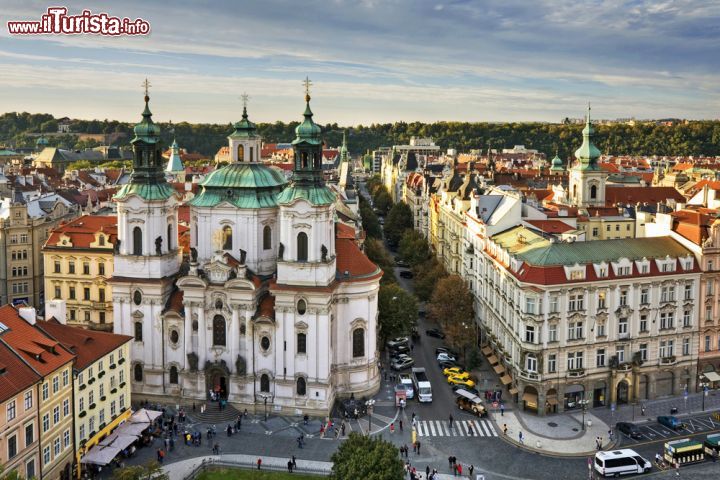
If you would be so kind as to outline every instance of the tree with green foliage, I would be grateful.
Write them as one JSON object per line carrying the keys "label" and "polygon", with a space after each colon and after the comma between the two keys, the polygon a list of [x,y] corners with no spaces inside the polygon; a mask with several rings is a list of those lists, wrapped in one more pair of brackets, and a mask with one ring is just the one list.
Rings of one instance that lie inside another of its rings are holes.
{"label": "tree with green foliage", "polygon": [[377,188],[373,200],[375,208],[379,210],[383,215],[387,213],[393,205],[393,202],[391,197],[387,190],[384,186],[380,186],[382,187]]}
{"label": "tree with green foliage", "polygon": [[94,164],[91,162],[87,160],[80,160],[71,163],[67,166],[66,170],[85,170],[94,168]]}
{"label": "tree with green foliage", "polygon": [[365,253],[370,260],[383,270],[383,276],[381,279],[381,284],[397,283],[397,280],[394,273],[394,261],[381,240],[369,238],[364,242]]}
{"label": "tree with green foliage", "polygon": [[396,284],[390,284],[386,285],[381,285],[378,298],[378,310],[379,336],[383,345],[386,339],[401,335],[408,335],[417,322],[418,310],[416,298],[411,294]]}
{"label": "tree with green foliage", "polygon": [[5,466],[0,464],[0,480],[23,480],[23,476],[19,473],[17,469],[13,469],[5,472]]}
{"label": "tree with green foliage", "polygon": [[112,473],[113,480],[169,480],[169,475],[163,471],[163,469],[160,463],[154,460],[150,460],[144,464],[127,466],[122,468],[115,469]]}
{"label": "tree with green foliage", "polygon": [[382,184],[381,176],[377,174],[374,174],[366,179],[366,187],[371,196],[375,194],[376,191]]}
{"label": "tree with green foliage", "polygon": [[400,201],[392,206],[385,221],[384,232],[389,245],[393,246],[397,246],[406,230],[413,228],[413,216],[410,207],[404,202]]}
{"label": "tree with green foliage", "polygon": [[452,275],[438,280],[431,298],[427,306],[427,317],[439,324],[446,336],[445,340],[447,344],[456,349],[463,351],[475,344],[475,324],[473,303],[473,297],[464,280],[459,275]]}
{"label": "tree with green foliage", "polygon": [[424,263],[415,266],[413,269],[415,275],[414,288],[415,293],[421,301],[428,301],[431,297],[438,281],[448,276],[446,269],[435,257],[432,257]]}
{"label": "tree with green foliage", "polygon": [[363,229],[364,229],[368,238],[382,239],[382,229],[379,223],[377,215],[374,212],[365,198],[361,194],[358,199],[360,199],[359,206]]}
{"label": "tree with green foliage", "polygon": [[132,170],[132,160],[113,160],[107,162],[101,163],[99,166],[103,168],[107,168],[116,169],[124,168],[127,170]]}
{"label": "tree with green foliage", "polygon": [[405,477],[403,462],[399,458],[397,449],[395,445],[378,437],[366,436],[352,431],[346,441],[342,442],[338,449],[330,458],[333,463],[332,472],[330,476],[331,480],[397,480]]}
{"label": "tree with green foliage", "polygon": [[413,268],[428,261],[431,257],[431,254],[428,242],[419,232],[408,228],[403,234],[400,240],[398,250],[400,257]]}

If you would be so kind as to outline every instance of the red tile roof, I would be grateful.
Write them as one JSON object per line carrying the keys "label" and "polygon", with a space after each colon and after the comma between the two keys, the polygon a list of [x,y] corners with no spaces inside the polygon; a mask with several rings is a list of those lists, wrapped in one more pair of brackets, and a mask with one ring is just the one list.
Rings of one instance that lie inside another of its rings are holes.
{"label": "red tile roof", "polygon": [[167,310],[175,312],[184,317],[184,309],[183,302],[184,294],[182,290],[177,289],[172,292],[167,305]]}
{"label": "red tile roof", "polygon": [[68,351],[57,341],[46,334],[38,328],[21,318],[17,310],[12,305],[5,305],[0,308],[0,322],[9,328],[0,336],[25,362],[42,376],[48,375],[74,359],[74,355]]}
{"label": "red tile roof", "polygon": [[338,273],[338,277],[340,281],[348,281],[365,280],[373,278],[381,278],[383,271],[370,260],[360,249],[354,240],[343,238],[336,238],[336,266]]}
{"label": "red tile roof", "polygon": [[0,367],[3,371],[0,374],[0,402],[3,402],[15,396],[34,384],[40,381],[41,377],[31,368],[7,345],[2,340],[2,336],[0,336]]}
{"label": "red tile roof", "polygon": [[710,237],[710,227],[716,219],[716,211],[711,209],[702,208],[697,210],[682,210],[671,213],[673,220],[672,230],[697,245],[702,245],[705,240]]}
{"label": "red tile roof", "polygon": [[190,206],[186,204],[184,204],[178,207],[178,221],[187,225],[190,225]]}
{"label": "red tile roof", "polygon": [[355,235],[355,230],[353,227],[337,221],[336,226],[336,237],[339,238],[350,239],[355,240],[356,236]]}
{"label": "red tile roof", "polygon": [[556,233],[554,234],[564,233],[568,231],[575,230],[574,228],[566,223],[559,220],[526,220],[526,222],[530,224],[544,232],[549,233]]}
{"label": "red tile roof", "polygon": [[618,203],[627,204],[646,203],[664,203],[669,200],[673,200],[677,202],[685,202],[684,196],[673,187],[614,187],[608,186],[606,189],[606,205],[614,205]]}
{"label": "red tile roof", "polygon": [[133,339],[134,337],[105,332],[90,330],[61,324],[53,318],[48,321],[37,321],[37,327],[45,332],[50,336],[60,342],[63,346],[76,355],[76,362],[75,367],[79,370],[83,370],[101,358]]}
{"label": "red tile roof", "polygon": [[275,297],[269,294],[263,298],[258,306],[256,317],[263,316],[272,319],[275,317],[274,304],[275,306]]}
{"label": "red tile roof", "polygon": [[68,236],[71,240],[72,244],[72,248],[90,248],[90,244],[96,241],[95,234],[101,232],[106,233],[106,249],[111,250],[117,238],[117,216],[84,215],[70,222],[55,228],[46,242],[46,247],[51,247],[62,246],[58,244],[62,235]]}

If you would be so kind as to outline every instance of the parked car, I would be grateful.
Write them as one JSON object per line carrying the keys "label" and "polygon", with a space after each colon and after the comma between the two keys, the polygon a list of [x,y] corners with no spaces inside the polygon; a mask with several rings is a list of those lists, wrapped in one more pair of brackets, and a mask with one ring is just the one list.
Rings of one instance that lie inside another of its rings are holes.
{"label": "parked car", "polygon": [[390,358],[391,362],[400,358],[406,357],[410,358],[408,354],[404,352],[391,352],[390,354]]}
{"label": "parked car", "polygon": [[399,272],[399,275],[401,278],[412,279],[414,276],[411,270],[403,270]]}
{"label": "parked car", "polygon": [[485,417],[488,413],[484,406],[480,397],[470,391],[472,389],[466,388],[461,388],[456,391],[457,398],[456,399],[456,403],[459,409],[472,413],[480,417]]}
{"label": "parked car", "polygon": [[458,354],[454,351],[444,346],[440,346],[442,347],[437,347],[435,350],[435,354],[438,355],[442,353],[445,353],[456,358],[458,357]]}
{"label": "parked car", "polygon": [[463,390],[468,392],[474,395],[478,396],[480,395],[479,391],[475,388],[473,388],[461,385],[452,385],[452,389],[456,394],[459,390]]}
{"label": "parked car", "polygon": [[414,361],[410,356],[404,355],[395,360],[391,364],[391,368],[395,370],[404,370],[410,368],[414,365]]}
{"label": "parked car", "polygon": [[441,361],[439,362],[438,363],[440,368],[443,370],[450,368],[456,367],[458,366],[456,362],[452,361]]}
{"label": "parked car", "polygon": [[457,366],[452,366],[454,367],[446,368],[443,370],[443,374],[447,376],[455,375],[463,373],[465,373],[461,367]]}
{"label": "parked car", "polygon": [[399,345],[409,345],[409,338],[407,337],[397,337],[387,341],[386,344],[388,348],[394,348]]}
{"label": "parked car", "polygon": [[395,260],[395,265],[402,268],[408,268],[409,266],[406,262],[401,259],[397,258]]}
{"label": "parked car", "polygon": [[657,416],[657,422],[666,427],[674,430],[678,430],[684,428],[684,424],[675,416]]}
{"label": "parked car", "polygon": [[451,361],[455,362],[457,359],[453,356],[447,353],[439,353],[437,357],[437,361]]}
{"label": "parked car", "polygon": [[466,371],[461,371],[456,373],[452,373],[447,377],[453,377],[459,379],[470,379],[470,374]]}
{"label": "parked car", "polygon": [[405,353],[409,353],[410,349],[409,345],[405,344],[398,344],[393,347],[389,348],[391,356],[394,354]]}
{"label": "parked car", "polygon": [[427,329],[426,331],[426,335],[432,337],[443,339],[445,338],[445,334],[440,330],[435,328],[431,329]]}
{"label": "parked car", "polygon": [[642,438],[642,434],[639,428],[635,424],[627,422],[618,422],[616,425],[618,431],[633,439],[638,439]]}
{"label": "parked car", "polygon": [[475,387],[475,382],[468,377],[449,376],[451,377],[448,377],[448,383],[452,385],[462,385],[468,387]]}

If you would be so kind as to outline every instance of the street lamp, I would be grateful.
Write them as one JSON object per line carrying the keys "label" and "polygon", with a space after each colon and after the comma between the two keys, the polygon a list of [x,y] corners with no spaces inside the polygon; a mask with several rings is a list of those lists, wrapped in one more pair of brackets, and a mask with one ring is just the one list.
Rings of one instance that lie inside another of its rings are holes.
{"label": "street lamp", "polygon": [[705,407],[705,397],[707,396],[708,392],[708,388],[710,384],[706,379],[704,376],[702,376],[699,385],[702,389],[702,410],[704,413]]}
{"label": "street lamp", "polygon": [[264,401],[264,416],[266,423],[268,418],[267,405],[269,395],[265,394],[260,394]]}
{"label": "street lamp", "polygon": [[376,400],[370,399],[365,402],[366,410],[368,414],[369,418],[368,432],[368,436],[370,436],[371,432],[372,425],[372,413],[373,407],[375,403],[375,401]]}
{"label": "street lamp", "polygon": [[578,401],[578,402],[582,407],[582,430],[584,431],[586,430],[585,415],[587,410],[587,406],[589,402],[588,400],[584,399]]}

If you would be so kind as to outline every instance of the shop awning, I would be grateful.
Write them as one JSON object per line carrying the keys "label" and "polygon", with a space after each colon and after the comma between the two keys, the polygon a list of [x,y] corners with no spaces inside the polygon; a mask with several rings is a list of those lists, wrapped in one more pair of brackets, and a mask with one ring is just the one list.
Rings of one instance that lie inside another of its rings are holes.
{"label": "shop awning", "polygon": [[525,392],[522,397],[522,400],[526,402],[533,403],[537,404],[538,395],[533,393]]}
{"label": "shop awning", "polygon": [[150,423],[163,414],[159,411],[149,410],[142,408],[136,412],[130,417],[129,422],[136,423]]}
{"label": "shop awning", "polygon": [[554,396],[548,396],[546,400],[549,405],[558,405],[558,403],[559,403],[556,395],[552,395]]}
{"label": "shop awning", "polygon": [[512,387],[509,389],[509,393],[513,395],[518,393],[518,389],[514,387]]}
{"label": "shop awning", "polygon": [[150,427],[150,423],[146,422],[142,422],[136,423],[125,422],[115,431],[118,433],[124,435],[139,436],[144,431]]}
{"label": "shop awning", "polygon": [[107,465],[121,452],[121,448],[113,446],[107,446],[96,445],[90,449],[88,453],[82,457],[81,462],[86,464]]}
{"label": "shop awning", "polygon": [[488,346],[486,346],[482,348],[482,353],[487,356],[491,354],[492,352],[492,348]]}
{"label": "shop awning", "polygon": [[714,372],[706,372],[702,374],[708,381],[715,382],[719,382],[720,380],[720,376],[718,373]]}
{"label": "shop awning", "polygon": [[491,365],[497,364],[498,362],[498,360],[496,356],[494,355],[492,355],[488,357],[488,360]]}
{"label": "shop awning", "polygon": [[512,378],[508,375],[506,374],[500,378],[500,381],[504,384],[502,385],[507,385],[511,383],[512,382]]}
{"label": "shop awning", "polygon": [[117,447],[121,449],[124,449],[133,444],[138,438],[137,436],[133,435],[128,435],[120,433],[116,431],[103,440],[99,445],[105,447]]}
{"label": "shop awning", "polygon": [[504,372],[505,370],[504,366],[499,364],[494,366],[494,371],[498,374],[500,374]]}

